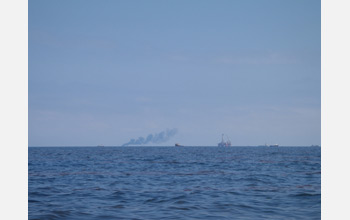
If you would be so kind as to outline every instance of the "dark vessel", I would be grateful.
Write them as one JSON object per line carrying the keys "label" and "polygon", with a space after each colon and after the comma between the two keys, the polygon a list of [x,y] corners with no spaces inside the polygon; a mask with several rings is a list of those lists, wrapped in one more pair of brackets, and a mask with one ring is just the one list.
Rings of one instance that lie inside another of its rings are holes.
{"label": "dark vessel", "polygon": [[311,145],[311,147],[320,147],[320,145]]}
{"label": "dark vessel", "polygon": [[179,144],[180,143],[175,143],[175,147],[179,147],[184,146]]}
{"label": "dark vessel", "polygon": [[224,134],[222,134],[222,140],[219,144],[218,142],[218,147],[227,147],[231,146],[231,143],[228,137],[226,138],[228,139],[225,143],[224,138]]}

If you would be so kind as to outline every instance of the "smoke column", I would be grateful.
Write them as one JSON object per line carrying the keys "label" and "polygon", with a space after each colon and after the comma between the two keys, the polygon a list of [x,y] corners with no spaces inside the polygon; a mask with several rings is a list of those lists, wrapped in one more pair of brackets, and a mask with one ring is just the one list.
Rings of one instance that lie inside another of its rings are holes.
{"label": "smoke column", "polygon": [[167,141],[177,133],[177,129],[175,128],[171,129],[166,129],[166,130],[156,134],[149,134],[146,138],[142,137],[140,137],[137,139],[130,139],[130,141],[129,142],[122,145],[122,146],[135,145],[142,145],[146,144],[151,143],[157,144],[162,143]]}

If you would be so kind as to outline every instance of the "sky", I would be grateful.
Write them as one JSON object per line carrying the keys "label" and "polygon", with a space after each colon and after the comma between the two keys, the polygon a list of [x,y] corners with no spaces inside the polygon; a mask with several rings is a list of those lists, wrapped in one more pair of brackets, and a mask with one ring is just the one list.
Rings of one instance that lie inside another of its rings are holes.
{"label": "sky", "polygon": [[163,142],[149,143],[145,145],[165,145],[172,146],[176,143],[189,146],[214,146],[221,141],[221,133],[227,134],[234,146],[277,144],[284,146],[307,146],[321,143],[321,2],[314,0],[268,0],[216,1],[212,0],[144,1],[113,1],[69,0],[55,1],[36,0],[28,2],[28,130],[29,146],[96,146],[100,144],[107,146],[119,146],[142,137],[146,139],[151,134],[158,137],[170,131],[176,131],[172,137],[165,138]]}

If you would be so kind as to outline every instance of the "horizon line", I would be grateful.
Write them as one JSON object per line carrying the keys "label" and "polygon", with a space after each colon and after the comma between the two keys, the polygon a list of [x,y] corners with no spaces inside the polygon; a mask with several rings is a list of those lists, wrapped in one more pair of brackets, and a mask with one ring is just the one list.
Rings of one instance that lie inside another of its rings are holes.
{"label": "horizon line", "polygon": [[[95,147],[99,148],[106,147],[174,147],[178,148],[185,147],[217,147],[221,148],[240,147],[258,147],[262,148],[266,147],[270,147],[271,146],[253,145],[235,145],[227,147],[221,147],[214,145],[185,145],[181,146],[167,145],[153,145],[155,146],[149,145],[131,145],[127,146],[117,145],[104,145],[100,146],[96,145],[35,145],[29,146],[28,144],[28,147]],[[280,145],[277,147],[321,147],[321,145]]]}

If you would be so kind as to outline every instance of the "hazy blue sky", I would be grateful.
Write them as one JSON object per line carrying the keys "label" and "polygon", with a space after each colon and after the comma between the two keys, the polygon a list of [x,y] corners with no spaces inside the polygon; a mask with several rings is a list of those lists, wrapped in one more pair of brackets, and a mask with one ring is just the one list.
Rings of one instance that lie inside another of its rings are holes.
{"label": "hazy blue sky", "polygon": [[172,145],[176,142],[186,145],[215,145],[220,141],[222,132],[229,136],[233,145],[257,145],[261,144],[300,145],[320,144],[321,140],[321,19],[320,0],[266,0],[216,1],[212,0],[142,1],[92,1],[88,0],[60,1],[34,0],[29,3],[29,145],[121,145],[133,138],[143,137],[169,129],[177,128],[178,133],[168,141],[159,145]]}

